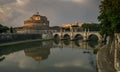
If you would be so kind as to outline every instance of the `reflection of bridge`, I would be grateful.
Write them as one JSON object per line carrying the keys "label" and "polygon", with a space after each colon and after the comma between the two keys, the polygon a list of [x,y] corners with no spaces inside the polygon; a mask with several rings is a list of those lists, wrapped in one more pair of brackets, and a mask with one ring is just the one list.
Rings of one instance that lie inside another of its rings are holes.
{"label": "reflection of bridge", "polygon": [[97,44],[93,44],[93,42],[87,43],[89,42],[85,42],[73,41],[67,41],[67,40],[55,42],[53,43],[52,39],[51,41],[37,41],[25,43],[18,44],[6,46],[0,46],[0,61],[3,61],[7,56],[8,55],[15,52],[24,50],[24,51],[26,55],[31,57],[38,61],[44,60],[48,58],[46,57],[48,57],[50,53],[50,49],[53,48],[77,48],[82,49],[80,48],[84,49],[93,50],[91,49],[96,48]]}
{"label": "reflection of bridge", "polygon": [[73,48],[86,49],[92,49],[92,50],[98,46],[98,42],[85,42],[73,41],[63,40],[65,41],[60,41],[56,43],[53,44],[54,49],[55,48],[57,47],[60,48]]}
{"label": "reflection of bridge", "polygon": [[72,40],[74,39],[81,38],[84,40],[89,40],[92,36],[96,36],[99,41],[103,40],[102,39],[102,36],[97,32],[93,31],[95,32],[91,31],[92,32],[87,31],[77,32],[69,31],[71,32],[57,32],[53,33],[53,37],[56,38],[56,37],[62,39],[68,38]]}

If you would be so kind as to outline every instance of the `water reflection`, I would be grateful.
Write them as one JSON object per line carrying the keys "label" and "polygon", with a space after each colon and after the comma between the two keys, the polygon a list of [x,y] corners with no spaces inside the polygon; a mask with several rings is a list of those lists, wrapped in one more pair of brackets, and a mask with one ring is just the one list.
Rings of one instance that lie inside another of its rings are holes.
{"label": "water reflection", "polygon": [[98,44],[98,42],[96,41],[88,41],[88,45],[93,48],[95,48]]}
{"label": "water reflection", "polygon": [[27,56],[31,57],[37,61],[41,61],[47,59],[50,53],[50,48],[32,48],[30,49],[25,49],[24,51],[26,56]]}
{"label": "water reflection", "polygon": [[79,40],[75,40],[74,42],[76,46],[80,47],[80,45],[81,41]]}
{"label": "water reflection", "polygon": [[[0,48],[0,66],[1,72],[7,72],[15,70],[18,70],[18,72],[50,72],[48,71],[55,72],[74,72],[72,71],[79,72],[96,72],[96,66],[95,55],[93,53],[93,49],[96,48],[98,43],[94,44],[92,44],[93,42],[88,43],[86,42],[81,42],[80,40],[72,41],[66,40],[68,41],[54,41],[50,40],[52,41],[45,41],[41,42],[41,41],[32,42],[17,44],[16,45],[2,46]],[[8,70],[5,69],[7,68]],[[41,63],[38,63],[39,62]]]}
{"label": "water reflection", "polygon": [[70,40],[63,40],[63,43],[66,45],[70,45]]}
{"label": "water reflection", "polygon": [[60,42],[60,39],[54,39],[54,43],[57,44],[61,43]]}
{"label": "water reflection", "polygon": [[[18,44],[15,45],[3,46],[0,47],[0,58],[1,56],[0,61],[3,61],[5,59],[5,55],[6,56],[12,53],[24,50],[25,54],[28,56],[32,56],[33,53],[33,55],[36,54],[36,56],[38,55],[38,56],[40,55],[44,56],[40,58],[44,59],[47,58],[43,55],[48,54],[50,54],[50,47],[51,49],[53,45],[52,41],[44,41],[46,42],[37,41],[35,42],[31,42]],[[4,57],[2,57],[3,55]],[[36,57],[36,59],[38,58]]]}
{"label": "water reflection", "polygon": [[5,58],[6,57],[0,57],[0,61],[3,61]]}
{"label": "water reflection", "polygon": [[[50,53],[50,48],[57,47],[62,48],[66,47],[73,48],[81,48],[88,49],[95,48],[98,44],[98,42],[93,42],[95,41],[91,42],[93,41],[85,42],[81,42],[80,40],[72,41],[66,40],[62,41],[58,40],[54,40],[54,43],[53,41],[49,41],[41,42],[42,41],[32,42],[26,43],[13,45],[9,46],[4,46],[0,47],[0,57],[1,55],[0,61],[4,60],[6,58],[1,56],[12,54],[10,53],[13,53],[19,51],[24,50],[26,56],[32,57],[33,58],[37,61],[38,61],[42,60],[47,59],[47,58]],[[82,53],[89,53],[89,51],[85,51]]]}
{"label": "water reflection", "polygon": [[72,48],[70,47],[75,48],[82,48],[89,49],[96,48],[98,44],[98,41],[94,41],[82,42],[81,40],[77,40],[73,41],[67,40],[59,41],[61,40],[54,40],[54,46],[58,47],[56,46],[61,47],[62,47],[62,48],[67,46],[68,47]]}

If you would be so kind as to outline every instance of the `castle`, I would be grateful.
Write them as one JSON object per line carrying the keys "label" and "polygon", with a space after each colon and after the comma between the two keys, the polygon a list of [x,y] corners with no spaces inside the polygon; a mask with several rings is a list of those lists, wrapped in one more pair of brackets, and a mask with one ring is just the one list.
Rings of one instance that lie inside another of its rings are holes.
{"label": "castle", "polygon": [[36,13],[38,14],[34,14],[31,18],[30,16],[30,19],[24,21],[24,27],[25,29],[29,29],[40,30],[49,29],[49,20],[48,22],[47,17],[39,15],[39,12]]}
{"label": "castle", "polygon": [[48,21],[46,16],[42,16],[38,14],[40,13],[38,12],[35,14],[31,16],[33,17],[31,17],[27,20],[24,21],[24,26],[22,27],[16,28],[17,33],[44,33],[50,29],[49,25],[49,21]]}

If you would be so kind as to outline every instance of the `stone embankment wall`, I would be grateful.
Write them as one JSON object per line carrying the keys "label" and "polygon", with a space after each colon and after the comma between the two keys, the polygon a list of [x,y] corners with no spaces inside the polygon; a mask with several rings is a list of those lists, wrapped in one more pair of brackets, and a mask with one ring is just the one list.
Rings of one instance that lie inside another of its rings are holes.
{"label": "stone embankment wall", "polygon": [[116,72],[120,72],[120,33],[115,33],[114,38],[114,40],[113,40],[109,43],[107,49],[108,47],[107,56],[109,60],[109,63],[113,64],[116,71]]}
{"label": "stone embankment wall", "polygon": [[114,61],[114,66],[117,72],[120,72],[120,33],[116,33],[115,36],[115,48]]}
{"label": "stone embankment wall", "polygon": [[100,49],[97,55],[97,62],[98,68],[98,72],[120,72],[120,33],[115,33],[114,38],[112,38],[108,37],[106,45],[102,48]]}
{"label": "stone embankment wall", "polygon": [[8,33],[10,34],[0,34],[0,44],[3,43],[11,42],[20,41],[28,40],[37,39],[42,39],[42,35],[40,34],[12,34]]}
{"label": "stone embankment wall", "polygon": [[108,60],[109,58],[109,63],[113,64],[116,71],[116,72],[120,72],[120,33],[115,33],[114,38],[114,40],[110,41],[107,48],[108,48],[107,54]]}

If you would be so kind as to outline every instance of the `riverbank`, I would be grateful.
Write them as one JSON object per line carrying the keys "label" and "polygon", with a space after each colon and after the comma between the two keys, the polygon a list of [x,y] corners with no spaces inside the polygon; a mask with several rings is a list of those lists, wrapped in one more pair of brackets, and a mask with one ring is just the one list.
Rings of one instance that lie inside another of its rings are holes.
{"label": "riverbank", "polygon": [[14,42],[23,41],[30,40],[39,39],[43,39],[42,36],[42,34],[23,34],[11,33],[8,33],[4,34],[0,34],[0,44]]}
{"label": "riverbank", "polygon": [[30,40],[18,41],[14,42],[4,43],[0,44],[0,46],[5,46],[18,44],[30,42],[40,41],[44,41],[51,40],[53,39],[32,39]]}
{"label": "riverbank", "polygon": [[105,46],[100,49],[99,50],[96,56],[97,64],[98,68],[98,72],[116,72],[115,67],[114,69],[114,64],[111,60],[107,53],[109,48],[108,47],[106,44]]}

